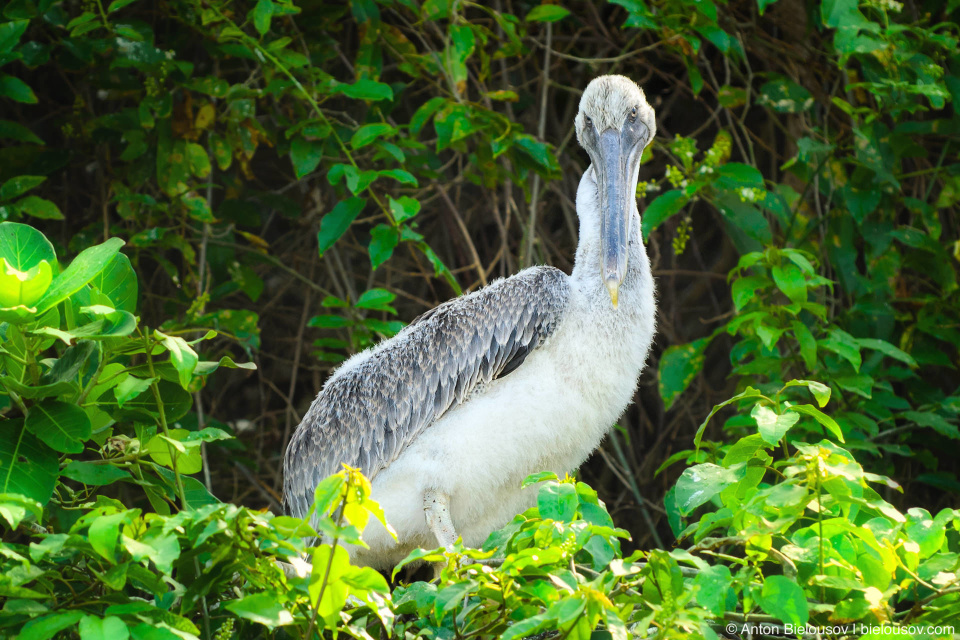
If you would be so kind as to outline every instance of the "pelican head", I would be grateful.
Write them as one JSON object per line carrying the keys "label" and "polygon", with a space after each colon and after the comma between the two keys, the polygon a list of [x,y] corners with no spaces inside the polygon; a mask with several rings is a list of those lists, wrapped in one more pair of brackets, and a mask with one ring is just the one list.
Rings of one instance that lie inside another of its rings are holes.
{"label": "pelican head", "polygon": [[605,75],[592,80],[582,95],[575,122],[577,139],[590,156],[600,204],[601,275],[616,309],[619,287],[627,273],[629,250],[630,227],[634,206],[640,159],[644,148],[653,138],[656,128],[653,109],[647,102],[641,88],[630,79],[620,75]]}

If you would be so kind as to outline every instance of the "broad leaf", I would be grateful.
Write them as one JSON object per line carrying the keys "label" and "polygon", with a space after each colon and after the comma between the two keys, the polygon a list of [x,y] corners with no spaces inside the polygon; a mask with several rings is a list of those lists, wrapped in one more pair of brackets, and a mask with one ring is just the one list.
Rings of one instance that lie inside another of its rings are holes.
{"label": "broad leaf", "polygon": [[84,446],[84,442],[90,438],[92,429],[91,422],[85,411],[75,404],[70,404],[60,401],[48,400],[30,407],[25,424],[25,428],[54,450],[66,453],[82,453]]}
{"label": "broad leaf", "polygon": [[82,251],[64,271],[54,279],[46,293],[37,304],[38,313],[42,313],[70,296],[88,283],[107,266],[125,242],[118,238],[111,238],[105,242]]}
{"label": "broad leaf", "polygon": [[46,504],[53,492],[58,472],[58,459],[56,453],[27,431],[20,418],[5,421],[0,433],[0,493],[15,493],[24,495],[42,504]]}
{"label": "broad leaf", "polygon": [[352,197],[337,203],[332,210],[325,215],[321,221],[321,227],[318,235],[319,251],[321,255],[333,246],[336,242],[346,231],[362,210],[366,202],[364,198]]}

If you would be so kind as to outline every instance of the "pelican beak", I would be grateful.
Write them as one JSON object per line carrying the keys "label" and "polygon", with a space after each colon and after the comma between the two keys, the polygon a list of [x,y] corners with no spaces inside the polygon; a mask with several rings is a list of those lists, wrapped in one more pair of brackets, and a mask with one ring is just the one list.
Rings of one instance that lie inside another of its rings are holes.
{"label": "pelican beak", "polygon": [[630,209],[627,191],[629,182],[627,174],[629,150],[622,148],[620,131],[610,128],[602,132],[599,137],[597,165],[599,195],[601,214],[601,267],[603,281],[610,295],[613,306],[617,308],[619,287],[625,276],[628,269]]}

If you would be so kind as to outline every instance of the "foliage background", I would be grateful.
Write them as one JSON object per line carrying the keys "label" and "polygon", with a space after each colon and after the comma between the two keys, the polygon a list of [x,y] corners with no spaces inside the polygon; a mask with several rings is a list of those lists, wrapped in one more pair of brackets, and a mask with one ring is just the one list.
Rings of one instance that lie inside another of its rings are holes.
{"label": "foliage background", "polygon": [[[625,549],[668,546],[681,526],[672,488],[687,462],[705,462],[715,449],[692,453],[693,438],[711,407],[751,385],[766,392],[793,378],[821,380],[833,389],[832,413],[861,465],[898,481],[882,495],[897,507],[937,510],[957,503],[957,389],[959,217],[957,1],[938,2],[620,0],[539,5],[521,2],[273,2],[11,0],[3,6],[0,69],[0,218],[34,223],[66,255],[119,235],[141,282],[138,312],[144,325],[212,326],[221,336],[204,344],[203,355],[212,361],[227,353],[256,362],[257,372],[223,372],[190,389],[195,403],[183,426],[215,426],[239,439],[206,443],[202,481],[221,501],[279,510],[281,452],[332,367],[441,301],[537,262],[570,270],[576,241],[575,189],[588,160],[574,141],[572,122],[583,86],[600,73],[623,73],[640,83],[657,112],[658,135],[641,169],[640,206],[658,287],[658,337],[634,405],[580,473],[632,537]],[[732,440],[756,430],[757,419],[736,417],[707,426],[706,442]],[[147,505],[139,491],[119,484],[105,490],[129,507]],[[813,420],[803,434],[823,435]]]}

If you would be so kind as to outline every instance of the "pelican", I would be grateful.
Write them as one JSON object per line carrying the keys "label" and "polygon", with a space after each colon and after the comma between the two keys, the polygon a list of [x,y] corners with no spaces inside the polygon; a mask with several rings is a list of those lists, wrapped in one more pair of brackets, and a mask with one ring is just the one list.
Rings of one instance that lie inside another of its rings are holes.
{"label": "pelican", "polygon": [[592,162],[579,183],[575,204],[579,220],[579,242],[571,275],[549,266],[534,266],[475,292],[452,299],[421,315],[396,336],[350,358],[329,378],[292,437],[284,459],[284,502],[289,514],[303,518],[312,504],[316,484],[346,464],[360,468],[372,482],[372,492],[398,536],[396,540],[374,519],[362,535],[369,548],[350,548],[352,561],[379,569],[391,569],[414,548],[450,547],[460,536],[466,546],[479,547],[490,533],[535,503],[536,490],[520,490],[524,477],[546,469],[562,475],[580,466],[631,402],[655,329],[655,292],[649,261],[641,238],[640,219],[635,197],[641,154],[655,134],[654,112],[638,85],[624,76],[608,75],[595,78],[583,92],[575,122],[577,138]]}

